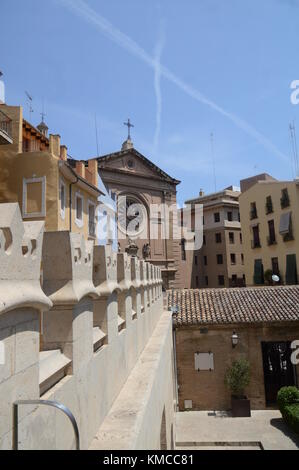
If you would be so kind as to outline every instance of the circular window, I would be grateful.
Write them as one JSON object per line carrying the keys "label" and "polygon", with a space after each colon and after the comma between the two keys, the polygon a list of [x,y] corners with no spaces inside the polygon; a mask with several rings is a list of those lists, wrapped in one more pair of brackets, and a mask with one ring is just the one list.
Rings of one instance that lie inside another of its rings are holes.
{"label": "circular window", "polygon": [[130,238],[136,238],[143,232],[147,225],[147,212],[145,206],[138,199],[131,196],[127,196],[123,195],[118,198],[118,205],[117,209],[118,217],[118,228]]}

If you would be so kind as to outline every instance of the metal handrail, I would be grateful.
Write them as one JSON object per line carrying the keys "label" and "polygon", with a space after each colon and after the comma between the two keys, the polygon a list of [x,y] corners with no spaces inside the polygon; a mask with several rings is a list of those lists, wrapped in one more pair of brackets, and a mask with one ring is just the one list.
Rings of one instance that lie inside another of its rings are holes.
{"label": "metal handrail", "polygon": [[26,404],[29,405],[44,405],[53,407],[58,409],[64,413],[68,417],[72,424],[73,429],[75,436],[76,446],[76,450],[80,450],[80,442],[79,431],[76,420],[74,416],[70,410],[64,405],[56,401],[44,400],[18,400],[13,403],[13,429],[12,450],[18,450],[18,406]]}

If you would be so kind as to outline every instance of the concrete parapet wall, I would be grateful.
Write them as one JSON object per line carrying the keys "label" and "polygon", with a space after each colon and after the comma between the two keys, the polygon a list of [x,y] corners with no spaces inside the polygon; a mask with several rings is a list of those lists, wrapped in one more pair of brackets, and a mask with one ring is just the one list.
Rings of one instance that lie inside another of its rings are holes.
{"label": "concrete parapet wall", "polygon": [[[129,382],[143,381],[145,370],[152,370],[145,385],[146,393],[139,405],[139,414],[143,418],[138,428],[139,435],[126,440],[127,448],[158,448],[162,414],[167,423],[167,438],[169,442],[173,407],[171,366],[172,346],[169,313],[163,314],[162,282],[161,271],[148,263],[122,254],[114,253],[110,247],[94,246],[76,234],[65,232],[44,232],[41,222],[22,222],[18,206],[14,204],[1,204],[0,209],[0,347],[0,432],[0,449],[10,449],[12,445],[12,403],[19,399],[31,399],[56,400],[69,408],[76,418],[80,433],[81,448],[88,449],[115,403],[128,395],[124,390]],[[74,438],[70,423],[60,411],[48,407],[21,405],[19,411],[19,449],[74,449]],[[151,368],[150,353],[154,361]],[[121,438],[118,446],[124,446]]]}

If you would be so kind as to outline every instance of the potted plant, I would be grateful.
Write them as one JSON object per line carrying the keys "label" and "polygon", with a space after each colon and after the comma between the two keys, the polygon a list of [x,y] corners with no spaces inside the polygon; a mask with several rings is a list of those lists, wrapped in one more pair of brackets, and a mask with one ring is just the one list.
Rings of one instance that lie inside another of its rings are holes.
{"label": "potted plant", "polygon": [[245,396],[244,391],[250,381],[250,367],[249,363],[246,359],[242,358],[233,362],[231,367],[227,369],[225,376],[225,382],[226,386],[230,389],[232,394],[231,397],[232,417],[251,417],[250,400]]}

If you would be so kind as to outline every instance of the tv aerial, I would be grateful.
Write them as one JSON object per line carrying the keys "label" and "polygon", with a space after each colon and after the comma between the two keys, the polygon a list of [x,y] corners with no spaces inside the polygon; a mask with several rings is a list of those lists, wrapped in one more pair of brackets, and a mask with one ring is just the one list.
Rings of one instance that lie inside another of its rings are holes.
{"label": "tv aerial", "polygon": [[33,98],[26,90],[25,93],[28,99],[29,111],[30,117],[30,121],[32,116],[33,110],[32,106]]}

